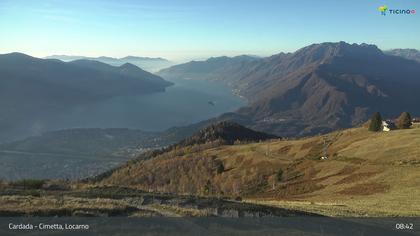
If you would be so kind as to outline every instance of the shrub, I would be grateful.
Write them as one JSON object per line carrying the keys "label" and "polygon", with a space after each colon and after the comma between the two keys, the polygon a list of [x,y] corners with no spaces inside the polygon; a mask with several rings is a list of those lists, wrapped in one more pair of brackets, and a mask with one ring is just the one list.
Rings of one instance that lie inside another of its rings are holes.
{"label": "shrub", "polygon": [[280,169],[277,173],[276,176],[277,181],[282,181],[283,175],[283,170]]}
{"label": "shrub", "polygon": [[22,195],[27,196],[40,197],[41,195],[40,190],[30,189],[26,190],[25,190],[20,193]]}
{"label": "shrub", "polygon": [[59,191],[70,190],[70,188],[71,188],[69,184],[63,181],[49,181],[42,185],[42,189],[46,190]]}
{"label": "shrub", "polygon": [[403,112],[398,118],[396,124],[397,128],[400,129],[407,129],[411,127],[412,123],[411,115],[407,112]]}
{"label": "shrub", "polygon": [[219,174],[223,173],[225,169],[224,168],[223,161],[222,163],[221,161],[217,163],[217,174]]}
{"label": "shrub", "polygon": [[369,131],[376,132],[381,131],[382,124],[382,120],[381,116],[379,112],[376,112],[372,117],[370,120],[369,129]]}
{"label": "shrub", "polygon": [[39,189],[43,186],[45,182],[44,180],[28,179],[21,179],[23,180],[19,180],[14,182],[13,181],[11,185],[15,187],[20,187],[24,189]]}
{"label": "shrub", "polygon": [[211,192],[211,183],[209,179],[206,183],[206,185],[204,187],[204,193],[205,195],[209,195]]}
{"label": "shrub", "polygon": [[0,179],[0,189],[2,189],[7,186],[7,183],[4,181]]}

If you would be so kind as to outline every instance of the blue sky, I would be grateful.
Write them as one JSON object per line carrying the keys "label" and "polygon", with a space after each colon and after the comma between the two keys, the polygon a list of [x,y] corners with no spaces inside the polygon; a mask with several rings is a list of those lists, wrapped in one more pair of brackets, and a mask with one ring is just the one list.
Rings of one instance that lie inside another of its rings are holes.
{"label": "blue sky", "polygon": [[[211,56],[248,54],[269,55],[281,52],[291,52],[309,44],[330,41],[346,41],[352,43],[369,43],[378,45],[381,49],[400,48],[413,48],[420,49],[420,1],[410,0],[353,0],[349,1],[329,0],[320,1],[308,0],[214,0],[210,1],[198,0],[155,0],[141,1],[125,0],[111,1],[101,0],[0,0],[0,53],[17,51],[40,57],[55,54],[122,57],[127,55],[150,56],[160,56],[175,60],[199,59]],[[385,4],[391,9],[416,9],[418,14],[410,15],[392,15],[382,16],[377,8]]]}

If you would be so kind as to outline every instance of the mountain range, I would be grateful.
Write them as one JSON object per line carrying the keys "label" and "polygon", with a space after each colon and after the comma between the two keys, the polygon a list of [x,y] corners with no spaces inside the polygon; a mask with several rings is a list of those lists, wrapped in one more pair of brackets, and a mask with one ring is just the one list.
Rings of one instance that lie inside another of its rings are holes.
{"label": "mountain range", "polygon": [[[229,122],[219,123],[221,121],[232,121],[256,130],[276,135],[270,137],[252,132],[241,141],[282,137],[311,135],[358,125],[367,120],[373,112],[380,111],[385,118],[394,118],[403,111],[409,111],[414,116],[419,116],[420,112],[417,102],[420,98],[420,63],[400,55],[396,56],[382,51],[373,45],[339,42],[315,44],[303,48],[293,53],[281,53],[264,58],[250,56],[224,57],[211,58],[205,61],[194,61],[165,69],[154,75],[130,63],[126,63],[120,66],[112,66],[102,62],[84,59],[66,62],[55,59],[40,59],[17,53],[0,55],[0,107],[2,111],[0,118],[0,142],[8,141],[44,132],[37,124],[45,118],[79,104],[88,104],[105,99],[124,95],[153,93],[163,91],[172,84],[163,79],[207,80],[221,82],[231,87],[234,92],[248,100],[248,105],[237,110],[208,120],[182,127],[175,127],[165,131],[152,133],[122,129],[109,130],[95,129],[73,129],[37,136],[3,146],[3,150],[16,152],[45,153],[73,156],[77,155],[97,158],[98,153],[108,156],[137,148],[136,143],[145,148],[154,148],[170,145],[183,139],[187,145],[207,143],[221,138],[230,144],[236,141],[230,134],[243,129]],[[84,147],[84,140],[92,144],[88,147]],[[210,127],[198,133],[194,133],[206,127]],[[210,126],[216,122],[219,126]]]}
{"label": "mountain range", "polygon": [[159,70],[170,66],[174,64],[174,63],[166,59],[158,57],[159,58],[144,57],[132,56],[128,56],[120,58],[108,57],[105,56],[97,57],[73,56],[65,55],[54,55],[45,57],[45,59],[57,59],[62,61],[67,62],[78,60],[90,60],[102,62],[111,65],[116,66],[120,66],[126,63],[130,63],[139,67],[147,71],[154,72]]}
{"label": "mountain range", "polygon": [[420,62],[420,53],[418,50],[414,49],[395,49],[391,50],[385,51],[386,54],[403,57],[404,58],[412,60],[416,60],[416,61]]}
{"label": "mountain range", "polygon": [[165,88],[173,84],[160,77],[145,71],[131,64],[127,63],[117,67],[91,60],[79,60],[68,62],[64,62],[54,59],[41,59],[18,53],[0,55],[0,108],[2,112],[0,118],[0,142],[7,139],[12,140],[14,135],[20,132],[24,133],[31,129],[35,129],[33,122],[44,117],[55,114],[79,104],[87,104],[117,96],[147,94],[165,91]]}
{"label": "mountain range", "polygon": [[205,61],[195,61],[178,65],[162,70],[157,74],[165,78],[203,79],[223,82],[249,101],[249,105],[238,110],[234,113],[224,115],[218,119],[231,119],[255,129],[283,136],[290,136],[314,134],[357,125],[367,120],[373,112],[380,111],[386,117],[393,117],[404,111],[409,111],[416,115],[420,114],[420,109],[415,102],[420,99],[420,95],[416,91],[420,91],[420,63],[400,57],[386,54],[374,45],[362,44],[350,44],[343,42],[314,44],[300,49],[293,53],[281,53],[265,58],[256,58],[247,56],[211,58]]}

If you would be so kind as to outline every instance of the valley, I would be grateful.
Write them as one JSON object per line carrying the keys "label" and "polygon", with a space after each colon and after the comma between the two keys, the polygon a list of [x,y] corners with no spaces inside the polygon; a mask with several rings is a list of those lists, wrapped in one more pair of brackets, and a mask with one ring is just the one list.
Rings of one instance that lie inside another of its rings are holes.
{"label": "valley", "polygon": [[[394,130],[390,132],[369,132],[364,124],[373,111],[380,110],[385,119],[392,119],[404,109],[418,116],[414,91],[420,86],[417,76],[420,71],[419,62],[381,52],[375,45],[339,43],[312,44],[293,53],[282,53],[264,58],[246,56],[211,58],[205,61],[195,61],[164,69],[154,75],[131,64],[112,66],[99,62],[84,59],[68,62],[32,58],[20,54],[2,55],[5,62],[20,60],[36,64],[46,72],[38,78],[59,87],[64,98],[48,92],[46,87],[35,87],[31,102],[40,102],[31,108],[40,111],[15,127],[20,130],[3,129],[2,137],[7,137],[0,146],[1,201],[15,206],[4,210],[4,214],[23,216],[55,215],[70,216],[81,214],[127,216],[259,216],[317,215],[337,217],[390,216],[409,217],[418,216],[420,205],[418,195],[420,129],[418,125],[406,130]],[[65,79],[56,81],[48,76],[56,73],[54,66],[68,72],[65,78],[94,78],[86,85],[79,88]],[[23,79],[28,79],[30,71],[17,72],[3,65],[2,72],[16,74],[3,82],[11,88],[18,88]],[[88,209],[94,195],[107,208]],[[54,206],[48,209],[31,209],[33,201]],[[24,181],[43,181],[39,187],[27,189]],[[7,120],[12,120],[15,111],[7,114],[0,125],[7,126]],[[140,82],[160,87],[148,90]],[[66,99],[77,91],[79,100]],[[103,82],[101,89],[92,85]],[[124,81],[116,87],[117,78]],[[20,112],[33,112],[23,108]],[[15,103],[23,102],[15,97]],[[398,90],[393,89],[398,81]],[[397,76],[396,67],[401,69]]]}
{"label": "valley", "polygon": [[[233,95],[230,89],[220,84],[202,81],[186,81],[182,79],[172,79],[173,83],[155,76],[164,82],[165,88],[160,91],[146,92],[139,90],[106,95],[96,94],[96,90],[104,91],[100,87],[96,88],[95,83],[102,84],[92,79],[92,88],[83,87],[85,97],[78,93],[80,89],[74,89],[72,85],[62,84],[59,91],[55,84],[42,87],[34,82],[33,89],[30,78],[23,88],[29,91],[24,99],[18,95],[24,92],[21,88],[23,82],[19,79],[13,79],[2,81],[4,90],[1,95],[0,107],[3,111],[0,121],[0,143],[20,140],[32,136],[38,136],[46,132],[66,129],[83,128],[123,128],[136,129],[144,131],[162,131],[177,126],[185,126],[220,115],[224,113],[233,111],[246,104],[245,100]],[[71,76],[75,76],[70,73],[63,81],[71,81]],[[84,64],[86,61],[72,61],[73,64]],[[105,66],[107,71],[112,66]],[[61,65],[62,63],[52,61]]]}
{"label": "valley", "polygon": [[0,0],[0,236],[78,235],[83,236],[177,235],[182,236],[272,236],[420,236],[420,34],[419,1],[379,1],[247,0],[242,1],[136,0],[66,0],[18,1]]}
{"label": "valley", "polygon": [[[324,135],[298,139],[284,139],[267,136],[268,140],[256,142],[237,136],[235,144],[224,142],[224,130],[230,130],[231,124],[224,124],[213,126],[196,133],[201,134],[213,133],[217,138],[207,143],[201,143],[195,138],[188,140],[196,140],[197,144],[181,142],[162,152],[149,153],[144,156],[96,177],[79,181],[61,180],[25,180],[0,183],[0,211],[3,216],[141,216],[211,216],[234,217],[292,216],[373,217],[416,217],[420,211],[419,190],[420,150],[418,146],[420,127],[416,126],[411,129],[379,133],[368,132],[365,127],[348,129]],[[324,140],[329,144],[327,153],[328,159],[321,160]],[[242,132],[238,126],[234,134],[238,135]],[[405,155],[396,155],[403,147]]]}
{"label": "valley", "polygon": [[[93,102],[74,105],[63,109],[51,111],[44,110],[38,112],[36,117],[28,116],[22,124],[19,120],[13,122],[17,125],[3,130],[4,143],[0,145],[0,178],[10,180],[26,178],[64,178],[77,179],[95,175],[122,164],[128,160],[145,151],[164,147],[179,141],[195,132],[201,125],[196,126],[191,124],[214,117],[226,112],[232,111],[246,104],[245,100],[233,95],[229,89],[217,83],[196,81],[172,80],[174,84],[166,89],[165,92],[114,97]],[[212,101],[215,105],[209,105],[208,101]],[[10,143],[11,138],[18,139]]]}

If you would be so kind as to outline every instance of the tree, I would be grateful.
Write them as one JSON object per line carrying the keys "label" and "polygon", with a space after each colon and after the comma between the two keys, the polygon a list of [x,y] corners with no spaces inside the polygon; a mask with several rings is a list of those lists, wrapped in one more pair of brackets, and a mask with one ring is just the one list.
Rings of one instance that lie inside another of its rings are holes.
{"label": "tree", "polygon": [[205,185],[203,191],[204,189],[204,194],[207,195],[209,195],[211,192],[211,184],[210,180],[207,180],[206,184]]}
{"label": "tree", "polygon": [[382,123],[382,118],[379,112],[376,112],[372,117],[370,120],[369,129],[369,131],[377,132],[381,131]]}
{"label": "tree", "polygon": [[223,162],[219,161],[218,163],[217,161],[217,174],[220,174],[224,172],[225,171],[224,167]]}
{"label": "tree", "polygon": [[407,112],[403,112],[398,118],[396,124],[396,125],[398,129],[407,129],[411,127],[412,123],[411,115]]}
{"label": "tree", "polygon": [[282,181],[283,177],[283,170],[280,169],[277,173],[276,176],[277,181],[280,181],[278,182]]}

